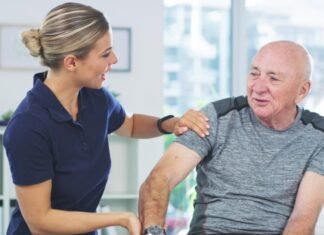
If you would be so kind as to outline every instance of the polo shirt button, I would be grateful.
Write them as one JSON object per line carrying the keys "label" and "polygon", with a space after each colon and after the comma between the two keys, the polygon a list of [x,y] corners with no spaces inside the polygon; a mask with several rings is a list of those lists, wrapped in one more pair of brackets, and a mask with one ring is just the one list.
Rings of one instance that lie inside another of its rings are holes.
{"label": "polo shirt button", "polygon": [[83,147],[86,151],[88,147],[87,143],[83,142]]}

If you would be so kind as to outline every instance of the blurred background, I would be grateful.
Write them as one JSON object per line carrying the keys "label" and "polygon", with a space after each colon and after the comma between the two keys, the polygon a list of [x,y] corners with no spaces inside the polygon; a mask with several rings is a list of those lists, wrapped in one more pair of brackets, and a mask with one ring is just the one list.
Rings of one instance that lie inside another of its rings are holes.
{"label": "blurred background", "polygon": [[[275,40],[294,40],[305,46],[313,56],[314,64],[311,92],[301,106],[324,115],[324,22],[324,1],[316,0],[195,0],[139,0],[135,1],[127,0],[112,1],[86,0],[77,2],[88,4],[105,12],[113,27],[125,27],[130,33],[127,42],[129,46],[126,52],[121,53],[121,61],[129,61],[129,68],[119,71],[112,71],[106,84],[107,88],[118,94],[118,98],[125,108],[132,112],[141,112],[160,116],[172,113],[180,116],[189,108],[198,109],[209,102],[229,96],[245,95],[246,76],[249,63],[257,50],[267,42]],[[10,0],[0,0],[0,115],[5,119],[11,113],[32,86],[32,74],[45,69],[23,51],[19,38],[18,31],[29,26],[38,26],[45,15],[53,6],[67,1],[54,0],[50,1],[32,0],[26,1]],[[135,144],[136,162],[132,161],[136,183],[129,180],[124,184],[132,184],[132,194],[119,194],[113,199],[122,205],[132,200],[133,205],[125,208],[135,208],[137,189],[152,167],[162,154],[164,149],[170,144],[175,136],[169,135],[153,140],[142,140]],[[186,235],[193,208],[193,201],[195,197],[195,171],[172,192],[168,213],[168,235]],[[324,218],[320,218],[315,235],[324,235]],[[0,198],[5,206],[7,197],[5,188]],[[0,175],[6,175],[5,164],[1,163],[2,170]],[[2,177],[3,188],[9,178]],[[119,163],[123,165],[129,163],[126,158]],[[0,222],[7,224],[6,214]],[[111,229],[110,234],[119,233]],[[116,172],[116,182],[120,173]]]}

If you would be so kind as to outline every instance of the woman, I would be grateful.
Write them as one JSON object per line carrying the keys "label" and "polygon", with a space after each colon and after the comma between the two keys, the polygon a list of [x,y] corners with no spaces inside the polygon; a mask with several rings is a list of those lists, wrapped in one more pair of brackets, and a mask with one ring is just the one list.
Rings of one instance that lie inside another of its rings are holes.
{"label": "woman", "polygon": [[110,93],[102,88],[105,75],[118,60],[113,50],[111,30],[107,21],[102,13],[88,6],[75,3],[66,3],[56,7],[49,12],[40,28],[27,31],[22,34],[23,41],[33,56],[39,56],[43,65],[49,68],[47,72],[36,74],[34,78],[35,84],[18,107],[5,132],[4,142],[16,191],[19,206],[13,213],[7,234],[94,234],[96,229],[108,226],[123,226],[133,235],[140,233],[140,223],[135,215],[127,212],[105,213],[94,213],[102,195],[110,170],[110,159],[107,135],[113,132],[123,136],[138,138],[148,138],[161,135],[161,131],[180,134],[189,127],[201,135],[207,134],[206,121],[200,113],[189,111],[181,120],[171,117],[160,119],[151,116],[135,114],[129,116]]}

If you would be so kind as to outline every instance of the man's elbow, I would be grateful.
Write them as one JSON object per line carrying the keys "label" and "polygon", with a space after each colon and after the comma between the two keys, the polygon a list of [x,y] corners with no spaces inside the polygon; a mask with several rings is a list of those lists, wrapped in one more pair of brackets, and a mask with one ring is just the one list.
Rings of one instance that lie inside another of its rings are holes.
{"label": "man's elbow", "polygon": [[168,189],[166,190],[171,191],[172,189],[172,185],[170,177],[162,170],[161,170],[157,168],[151,172],[147,178],[143,183],[140,188],[141,191],[150,191],[153,189],[159,189],[163,190]]}
{"label": "man's elbow", "polygon": [[315,227],[316,223],[317,222],[313,220],[306,216],[301,216],[297,215],[299,216],[291,216],[290,219],[289,219],[285,229],[283,235],[290,235],[294,234],[296,235],[301,234],[306,235],[310,235],[314,234]]}

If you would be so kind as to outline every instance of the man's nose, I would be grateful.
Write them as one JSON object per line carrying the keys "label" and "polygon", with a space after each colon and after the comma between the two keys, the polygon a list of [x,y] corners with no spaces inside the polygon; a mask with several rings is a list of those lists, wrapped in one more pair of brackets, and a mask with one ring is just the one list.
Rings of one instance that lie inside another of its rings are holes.
{"label": "man's nose", "polygon": [[267,84],[266,79],[267,78],[261,77],[255,81],[253,88],[254,91],[258,93],[262,93],[267,91]]}

